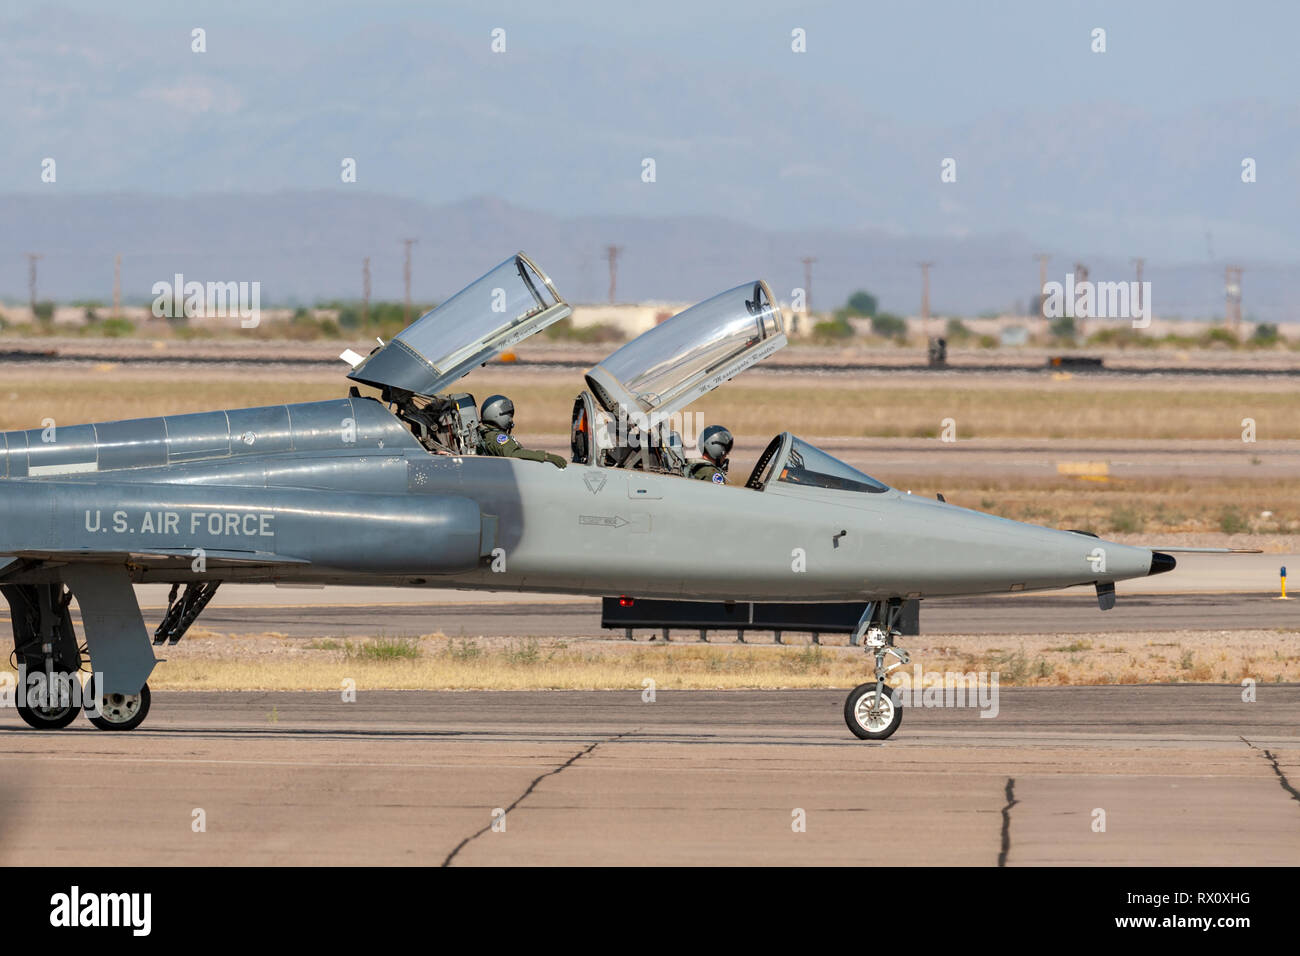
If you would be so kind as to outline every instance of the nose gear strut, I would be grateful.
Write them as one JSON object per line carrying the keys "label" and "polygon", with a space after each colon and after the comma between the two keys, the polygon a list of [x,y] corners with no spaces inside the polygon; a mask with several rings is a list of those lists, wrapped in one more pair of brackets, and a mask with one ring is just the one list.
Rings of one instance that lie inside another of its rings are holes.
{"label": "nose gear strut", "polygon": [[[845,703],[845,721],[850,730],[861,739],[882,740],[893,734],[901,723],[902,708],[885,683],[887,676],[896,669],[910,662],[909,652],[894,646],[894,639],[903,633],[897,628],[902,612],[903,600],[897,597],[888,599],[877,621],[878,602],[868,602],[850,642],[855,645],[861,642],[867,652],[875,657],[875,681],[859,685],[848,696]],[[897,659],[893,664],[885,665],[887,654]]]}

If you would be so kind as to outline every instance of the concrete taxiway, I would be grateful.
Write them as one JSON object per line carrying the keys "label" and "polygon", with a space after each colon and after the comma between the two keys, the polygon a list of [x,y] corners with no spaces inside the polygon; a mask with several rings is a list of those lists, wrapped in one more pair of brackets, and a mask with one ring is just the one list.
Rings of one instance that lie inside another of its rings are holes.
{"label": "concrete taxiway", "polygon": [[[218,607],[216,602],[204,612],[201,629],[220,634],[278,633],[293,638],[330,637],[414,637],[438,632],[451,637],[519,637],[624,638],[622,629],[601,629],[601,601],[590,599],[539,602],[527,595],[495,603],[465,602],[379,605],[295,604]],[[1036,596],[949,599],[924,602],[921,619],[923,634],[1043,634],[1272,629],[1300,630],[1300,600],[1280,602],[1259,594],[1127,595],[1110,612],[1099,613],[1095,596]],[[710,633],[710,641],[735,641],[735,630],[720,630]],[[671,634],[673,640],[696,641],[699,633],[680,628]],[[745,640],[761,643],[774,640],[770,633],[749,631]],[[782,636],[787,643],[805,643],[811,635],[789,633]],[[656,629],[636,629],[633,639],[648,639],[659,634]],[[824,643],[843,643],[844,636],[826,635]],[[145,612],[150,621],[161,617],[161,610]]]}
{"label": "concrete taxiway", "polygon": [[661,692],[649,703],[638,692],[366,692],[351,704],[327,693],[158,693],[146,726],[129,734],[105,734],[80,721],[62,732],[39,733],[22,727],[12,709],[0,713],[0,865],[269,864],[952,864],[1194,864],[1295,865],[1300,856],[1300,685],[1260,685],[1257,703],[1244,703],[1237,685],[1003,689],[994,719],[968,708],[910,708],[898,735],[883,743],[860,743],[842,725],[842,691]]}
{"label": "concrete taxiway", "polygon": [[[922,607],[922,629],[925,634],[991,634],[1092,633],[1140,631],[1281,629],[1300,631],[1300,598],[1278,601],[1278,569],[1285,565],[1300,570],[1300,554],[1246,554],[1224,555],[1178,553],[1179,566],[1173,573],[1120,582],[1116,607],[1102,614],[1091,587],[1056,592],[927,600]],[[600,599],[556,595],[415,588],[370,588],[350,586],[307,588],[226,583],[200,619],[199,629],[223,634],[278,633],[291,637],[401,637],[440,633],[457,637],[621,637],[623,633],[600,628]],[[140,585],[135,589],[150,626],[160,620],[166,607],[168,585]],[[8,624],[7,608],[0,606],[0,628]],[[734,639],[734,632],[717,632],[720,640]],[[697,635],[683,631],[676,636],[689,641]]]}

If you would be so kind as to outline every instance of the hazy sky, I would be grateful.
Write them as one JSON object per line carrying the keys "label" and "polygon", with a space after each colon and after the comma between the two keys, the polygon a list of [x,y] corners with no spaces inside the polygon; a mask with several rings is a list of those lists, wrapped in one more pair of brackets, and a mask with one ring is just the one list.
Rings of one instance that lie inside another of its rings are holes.
{"label": "hazy sky", "polygon": [[[439,203],[488,194],[544,212],[573,215],[712,215],[775,229],[827,228],[955,237],[1008,233],[1092,253],[1195,261],[1228,256],[1244,260],[1300,260],[1300,67],[1295,63],[1300,4],[1175,2],[727,3],[400,3],[383,0],[188,3],[139,0],[117,5],[69,0],[56,4],[10,2],[0,16],[0,192],[202,192],[353,188],[340,182],[340,160],[354,157],[363,189]],[[39,181],[44,157],[57,160],[57,184]],[[206,29],[207,53],[190,52],[194,27]],[[940,183],[940,163],[955,158],[957,182]],[[807,53],[791,52],[791,30],[806,30]],[[1241,182],[1241,161],[1256,160],[1258,182]],[[1106,29],[1106,53],[1092,53],[1092,29]],[[493,29],[505,29],[506,53],[491,52]],[[656,182],[642,182],[644,159],[655,160]]]}

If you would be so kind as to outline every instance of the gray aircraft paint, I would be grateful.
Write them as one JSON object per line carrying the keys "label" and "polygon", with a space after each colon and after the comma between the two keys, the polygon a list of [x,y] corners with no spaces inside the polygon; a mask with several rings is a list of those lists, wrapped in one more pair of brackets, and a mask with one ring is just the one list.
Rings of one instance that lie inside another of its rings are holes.
{"label": "gray aircraft paint", "polygon": [[[395,572],[440,576],[427,585],[709,599],[780,600],[854,600],[895,595],[940,596],[1054,588],[1147,575],[1152,551],[1016,522],[897,492],[866,494],[773,483],[764,491],[694,482],[674,476],[572,466],[564,471],[510,458],[431,456],[373,399],[224,412],[233,426],[224,441],[197,441],[185,426],[214,424],[208,415],[95,425],[95,431],[152,436],[133,445],[133,462],[170,459],[171,434],[190,452],[181,464],[112,468],[8,483],[0,508],[4,553],[179,554],[193,548],[275,567],[274,580],[317,580],[339,571],[391,584]],[[252,421],[283,424],[265,453],[236,439],[233,425]],[[173,563],[141,571],[140,580],[203,580]],[[359,423],[357,442],[345,444],[322,422],[338,422],[344,412]],[[503,548],[505,571],[477,569],[477,558]],[[1092,571],[1096,548],[1105,548],[1106,571]],[[793,570],[796,548],[806,557],[806,571]],[[482,539],[484,518],[492,518],[493,540]],[[196,460],[192,450],[204,444],[213,456]],[[81,444],[82,458],[93,458],[94,444]]]}

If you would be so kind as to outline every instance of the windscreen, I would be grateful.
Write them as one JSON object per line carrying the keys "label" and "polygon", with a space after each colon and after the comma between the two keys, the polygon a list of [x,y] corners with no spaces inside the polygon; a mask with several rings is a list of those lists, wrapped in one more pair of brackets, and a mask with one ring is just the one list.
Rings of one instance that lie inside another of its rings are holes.
{"label": "windscreen", "polygon": [[785,483],[836,490],[872,493],[881,493],[889,490],[888,486],[842,462],[817,448],[797,438],[792,437],[790,452],[777,480]]}

